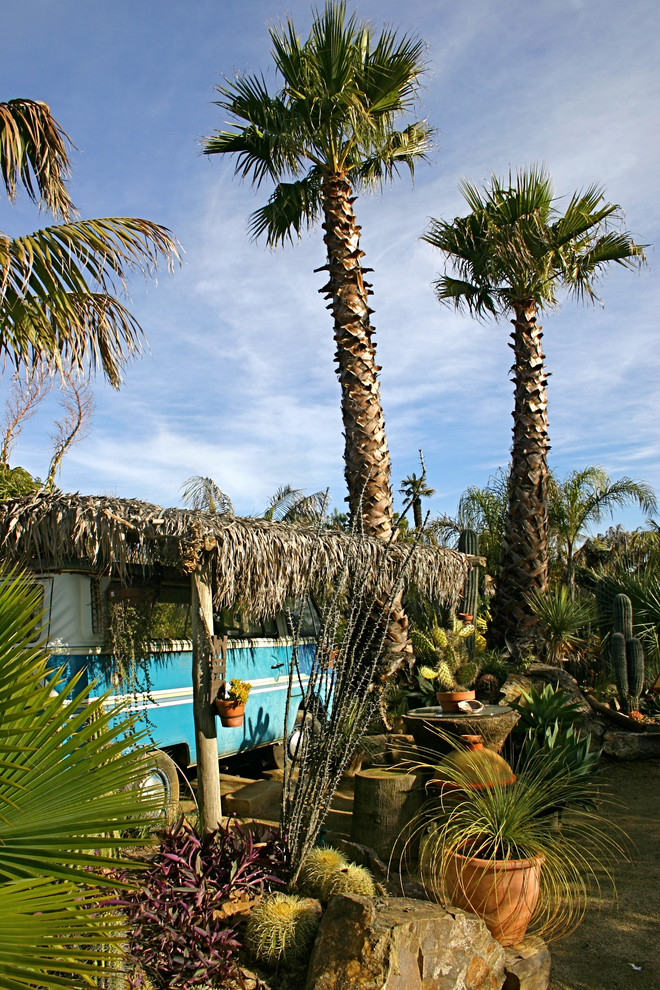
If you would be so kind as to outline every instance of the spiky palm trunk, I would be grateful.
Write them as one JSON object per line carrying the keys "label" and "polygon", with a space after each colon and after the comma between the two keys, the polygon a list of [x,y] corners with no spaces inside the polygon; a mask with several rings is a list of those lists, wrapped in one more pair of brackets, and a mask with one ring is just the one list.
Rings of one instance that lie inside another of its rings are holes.
{"label": "spiky palm trunk", "polygon": [[357,224],[353,208],[354,197],[351,182],[344,173],[332,173],[324,180],[323,189],[325,243],[327,247],[329,280],[320,291],[325,294],[334,318],[335,358],[341,389],[341,403],[345,440],[345,475],[349,493],[348,500],[352,516],[361,513],[365,533],[389,540],[393,523],[392,496],[390,484],[390,461],[385,432],[385,423],[380,398],[378,375],[368,301],[370,290],[361,262],[364,253],[360,248],[360,228]]}
{"label": "spiky palm trunk", "polygon": [[514,363],[511,370],[515,388],[513,440],[508,506],[503,536],[498,583],[492,606],[492,619],[489,630],[490,645],[497,647],[521,647],[534,640],[538,621],[525,601],[525,596],[537,591],[545,592],[548,581],[548,433],[546,375],[541,344],[542,332],[536,321],[537,309],[534,303],[527,301],[514,304],[513,334]]}
{"label": "spiky palm trunk", "polygon": [[[355,198],[352,185],[346,174],[334,172],[327,175],[323,182],[324,240],[327,248],[329,280],[321,290],[327,299],[334,318],[335,358],[341,389],[341,403],[345,442],[345,473],[351,517],[355,520],[360,513],[365,534],[389,541],[393,531],[393,502],[390,481],[390,461],[385,432],[385,423],[380,397],[378,374],[368,300],[370,285],[365,280],[361,260],[365,254],[360,248],[360,231],[353,208]],[[392,608],[388,628],[388,638],[391,644],[392,668],[399,666],[408,642],[408,622],[399,597]]]}

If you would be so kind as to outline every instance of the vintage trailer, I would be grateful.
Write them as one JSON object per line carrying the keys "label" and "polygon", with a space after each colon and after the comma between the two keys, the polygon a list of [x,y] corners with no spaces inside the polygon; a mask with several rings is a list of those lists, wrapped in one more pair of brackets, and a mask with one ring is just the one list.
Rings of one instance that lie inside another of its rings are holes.
{"label": "vintage trailer", "polygon": [[[220,819],[217,756],[277,743],[282,734],[293,643],[282,620],[287,604],[328,589],[344,574],[348,561],[367,576],[366,584],[376,594],[386,594],[411,548],[324,527],[298,525],[196,510],[166,508],[135,500],[55,492],[41,492],[0,504],[0,557],[6,566],[24,568],[34,575],[44,588],[45,634],[55,664],[66,664],[71,674],[83,668],[87,677],[100,677],[100,688],[111,687],[115,698],[127,693],[140,718],[150,721],[163,783],[178,786],[174,759],[183,767],[197,762],[204,820],[212,824]],[[150,594],[155,602],[190,603],[191,641],[160,643],[147,652],[145,686],[126,689],[121,678],[113,680],[113,663],[109,661],[104,610],[113,597]],[[423,595],[456,603],[470,566],[478,560],[445,548],[418,546],[407,575]],[[213,711],[215,637],[226,638],[226,679],[237,676],[254,684],[241,729],[219,729]],[[305,669],[314,653],[313,637],[303,638],[290,714],[294,718],[305,681]],[[251,625],[237,617],[236,608],[258,620]],[[312,625],[303,627],[303,633],[313,633]]]}
{"label": "vintage trailer", "polygon": [[[122,702],[137,716],[136,727],[147,732],[156,750],[170,758],[180,768],[185,769],[197,763],[193,710],[192,643],[191,639],[170,639],[151,642],[147,661],[131,682],[119,676],[109,648],[108,612],[110,603],[116,608],[155,608],[166,602],[184,605],[186,586],[159,586],[159,596],[148,586],[128,589],[114,585],[109,577],[98,578],[85,572],[65,571],[34,574],[34,580],[43,590],[43,621],[41,635],[51,653],[51,667],[64,668],[66,682],[81,672],[81,687],[93,680],[98,685],[91,697],[110,691],[108,708]],[[215,630],[223,639],[226,681],[236,677],[252,685],[243,723],[241,727],[217,728],[218,757],[226,757],[268,746],[276,764],[284,759],[282,740],[293,645],[283,612],[263,621],[248,620],[237,610],[224,609],[215,615]],[[306,681],[306,672],[313,658],[316,617],[309,606],[302,617],[298,654],[298,673],[289,700],[289,721],[293,725]],[[168,760],[159,759],[164,773],[168,771]]]}

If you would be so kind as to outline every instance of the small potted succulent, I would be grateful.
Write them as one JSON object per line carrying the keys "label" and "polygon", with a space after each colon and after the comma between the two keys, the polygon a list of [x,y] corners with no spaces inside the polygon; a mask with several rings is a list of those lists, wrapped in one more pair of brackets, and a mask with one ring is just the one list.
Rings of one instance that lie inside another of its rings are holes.
{"label": "small potted succulent", "polygon": [[219,694],[215,701],[215,705],[224,727],[237,727],[242,725],[245,707],[252,685],[240,679],[231,679],[228,690],[226,683],[223,688],[224,697]]}

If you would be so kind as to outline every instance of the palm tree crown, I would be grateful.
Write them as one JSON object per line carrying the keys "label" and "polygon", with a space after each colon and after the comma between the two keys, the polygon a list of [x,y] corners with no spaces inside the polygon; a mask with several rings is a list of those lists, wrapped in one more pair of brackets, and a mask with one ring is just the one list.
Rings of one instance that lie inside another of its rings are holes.
{"label": "palm tree crown", "polygon": [[461,184],[462,193],[472,212],[466,216],[452,221],[431,220],[424,239],[443,252],[452,265],[455,275],[444,273],[433,283],[439,300],[466,309],[478,317],[514,314],[521,304],[533,304],[540,311],[557,306],[557,290],[561,287],[579,299],[596,300],[595,282],[599,274],[612,261],[630,269],[644,260],[643,248],[632,241],[627,233],[609,229],[609,225],[620,220],[620,207],[605,202],[603,190],[595,185],[573,195],[564,213],[558,209],[551,178],[543,168],[531,167],[504,182],[493,176],[489,188],[482,191],[468,181]]}
{"label": "palm tree crown", "polygon": [[442,251],[450,266],[434,283],[438,299],[480,317],[511,315],[515,404],[509,497],[502,544],[502,555],[489,635],[491,646],[523,644],[533,636],[537,618],[529,609],[530,594],[546,591],[548,576],[548,432],[546,378],[538,313],[556,306],[559,288],[584,301],[596,300],[595,284],[600,273],[612,261],[629,268],[644,261],[643,250],[625,233],[610,226],[620,222],[620,208],[605,201],[602,190],[595,185],[573,195],[563,213],[558,209],[551,178],[543,168],[532,167],[502,181],[494,177],[483,192],[467,181],[461,189],[471,212],[452,221],[431,220],[424,239]]}
{"label": "palm tree crown", "polygon": [[30,199],[64,222],[15,239],[0,234],[0,358],[9,358],[15,366],[33,368],[43,359],[61,370],[66,363],[80,370],[101,367],[110,382],[117,387],[121,380],[121,367],[127,358],[141,351],[141,326],[119,299],[129,274],[136,271],[151,275],[163,260],[171,268],[178,255],[177,243],[166,228],[145,219],[115,218],[79,221],[65,183],[70,173],[66,135],[43,102],[21,99],[0,104],[0,171],[8,199],[13,202],[18,184],[23,186]]}
{"label": "palm tree crown", "polygon": [[598,522],[616,507],[637,503],[647,514],[656,511],[657,505],[654,491],[648,484],[625,477],[612,481],[601,467],[593,466],[571,472],[562,482],[551,475],[549,482],[549,521],[565,560],[567,584],[573,596],[575,588],[575,562],[574,557],[577,543],[584,535],[590,524]]}

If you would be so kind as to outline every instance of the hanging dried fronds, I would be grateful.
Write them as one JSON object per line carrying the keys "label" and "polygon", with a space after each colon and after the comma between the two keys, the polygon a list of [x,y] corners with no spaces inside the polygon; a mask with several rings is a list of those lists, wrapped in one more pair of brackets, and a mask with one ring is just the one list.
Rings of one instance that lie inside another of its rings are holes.
{"label": "hanging dried fronds", "polygon": [[[321,529],[260,519],[206,513],[198,510],[166,509],[145,502],[108,497],[42,492],[0,504],[0,557],[34,571],[77,566],[126,582],[141,573],[147,578],[155,569],[167,567],[184,576],[195,571],[204,553],[214,555],[216,576],[215,603],[220,607],[241,601],[253,614],[264,617],[284,608],[288,599],[299,596],[309,587],[322,591],[331,587],[344,570],[349,549],[365,578],[366,590],[383,595],[393,585],[410,548],[362,536],[357,543],[348,534],[332,529]],[[470,562],[468,557],[443,547],[419,546],[407,577],[427,597],[457,602]]]}

